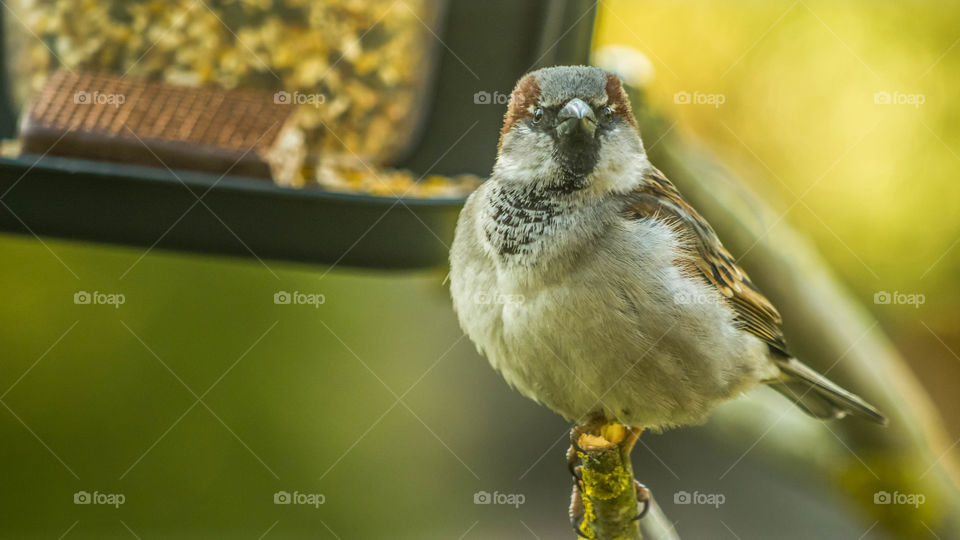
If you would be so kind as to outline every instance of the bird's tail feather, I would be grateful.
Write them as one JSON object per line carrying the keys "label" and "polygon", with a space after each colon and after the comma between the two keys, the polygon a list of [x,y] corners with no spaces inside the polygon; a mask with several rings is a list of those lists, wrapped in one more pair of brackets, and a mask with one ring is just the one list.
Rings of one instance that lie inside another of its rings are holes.
{"label": "bird's tail feather", "polygon": [[787,358],[776,361],[783,377],[768,383],[771,387],[792,401],[808,414],[814,417],[824,419],[840,418],[849,414],[881,424],[887,424],[887,418],[874,407],[858,396],[842,388],[811,368],[794,358]]}

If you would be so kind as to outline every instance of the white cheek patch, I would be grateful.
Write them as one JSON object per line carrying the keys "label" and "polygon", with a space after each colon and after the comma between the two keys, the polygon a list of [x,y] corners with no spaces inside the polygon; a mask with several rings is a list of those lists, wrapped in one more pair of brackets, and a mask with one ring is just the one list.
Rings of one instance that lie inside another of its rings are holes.
{"label": "white cheek patch", "polygon": [[[550,157],[553,152],[554,141],[548,134],[535,132],[525,125],[517,125],[504,136],[503,148],[494,167],[494,172],[498,177],[508,181],[512,179],[548,179],[557,174],[556,166]],[[547,155],[547,159],[542,158]]]}
{"label": "white cheek patch", "polygon": [[[627,127],[619,127],[601,136],[600,158],[588,180],[588,186],[581,192],[588,196],[601,196],[613,192],[625,193],[633,189],[641,182],[643,177],[652,167],[648,160],[641,141],[634,130]],[[553,158],[555,144],[552,137],[548,134],[533,130],[525,124],[518,124],[504,136],[503,145],[494,169],[494,174],[506,182],[516,181],[529,182],[540,181],[549,183],[560,177],[559,167]]]}
{"label": "white cheek patch", "polygon": [[652,166],[647,158],[644,148],[638,136],[630,130],[623,128],[618,128],[602,136],[601,143],[600,159],[590,177],[587,189],[598,194],[613,192],[626,192],[632,190],[642,179]]}

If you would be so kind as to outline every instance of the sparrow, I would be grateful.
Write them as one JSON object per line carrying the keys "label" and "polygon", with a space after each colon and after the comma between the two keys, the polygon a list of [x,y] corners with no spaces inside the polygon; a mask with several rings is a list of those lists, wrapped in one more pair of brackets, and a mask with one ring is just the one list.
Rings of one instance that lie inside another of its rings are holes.
{"label": "sparrow", "polygon": [[521,77],[511,95],[499,140],[498,155],[492,174],[467,200],[458,220],[450,257],[450,291],[461,328],[513,388],[578,424],[613,421],[632,428],[658,430],[704,422],[712,408],[760,384],[770,385],[815,418],[829,419],[852,415],[883,424],[886,417],[861,398],[839,386],[790,355],[781,327],[781,316],[724,247],[710,225],[648,159],[625,90],[617,76],[595,67],[563,66],[540,69]]}

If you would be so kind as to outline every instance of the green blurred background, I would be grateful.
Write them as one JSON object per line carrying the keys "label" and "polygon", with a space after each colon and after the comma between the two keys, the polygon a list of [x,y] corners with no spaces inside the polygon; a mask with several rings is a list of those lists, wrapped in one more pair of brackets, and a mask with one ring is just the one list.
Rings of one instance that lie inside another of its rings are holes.
{"label": "green blurred background", "polygon": [[[637,2],[626,0],[604,0],[595,40],[597,45],[626,44],[645,52],[655,73],[647,89],[654,106],[677,121],[674,128],[701,140],[784,217],[779,226],[793,226],[811,238],[855,297],[875,313],[940,405],[955,437],[960,435],[960,413],[954,398],[960,379],[960,327],[956,308],[960,299],[960,137],[960,104],[955,98],[960,75],[960,3],[943,1],[895,2],[850,1],[718,2]],[[921,307],[873,304],[874,294],[881,291],[925,295]],[[724,95],[721,106],[677,104],[673,96],[678,92]],[[876,103],[875,94],[905,95],[922,105]]]}
{"label": "green blurred background", "polygon": [[[565,515],[570,485],[563,460],[567,423],[512,391],[461,336],[443,282],[446,270],[391,273],[206,257],[0,235],[0,277],[0,535],[9,538],[571,538]],[[596,45],[627,44],[647,54],[655,74],[646,89],[654,105],[677,121],[673,128],[705,143],[785,217],[783,222],[809,235],[856,297],[872,310],[920,376],[949,422],[951,437],[960,436],[960,419],[954,397],[960,378],[960,328],[957,323],[960,211],[958,104],[954,98],[960,60],[960,5],[944,2],[641,2],[604,0],[599,6]],[[684,538],[885,538],[886,533],[835,493],[829,480],[776,466],[769,443],[707,426],[646,436],[635,456],[639,476],[651,487]],[[672,504],[677,490],[723,493],[727,501],[718,508]],[[73,296],[78,290],[124,294],[122,307],[74,305]],[[926,295],[920,307],[873,304],[878,290]],[[76,491],[124,494],[121,507],[73,504]],[[275,305],[277,291],[324,294],[322,306]],[[323,506],[275,505],[278,491],[324,494]],[[479,491],[524,495],[520,507],[473,504]],[[724,95],[721,106],[675,103],[676,92]],[[922,106],[875,103],[876,92],[923,95]]]}

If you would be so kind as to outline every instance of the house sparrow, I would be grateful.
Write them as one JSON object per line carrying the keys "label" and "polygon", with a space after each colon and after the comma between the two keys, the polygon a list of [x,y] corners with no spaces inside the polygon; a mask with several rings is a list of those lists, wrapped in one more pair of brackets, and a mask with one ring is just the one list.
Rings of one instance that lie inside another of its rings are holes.
{"label": "house sparrow", "polygon": [[815,418],[838,418],[850,414],[884,424],[885,418],[875,408],[794,358],[787,349],[776,307],[759,291],[721,243],[709,224],[687,203],[671,182],[648,161],[625,91],[617,77],[596,67],[547,67],[524,76],[513,91],[500,136],[498,157],[491,178],[473,193],[461,212],[451,253],[450,289],[461,327],[504,378],[521,393],[577,423],[615,422],[638,429],[659,429],[703,422],[712,408],[760,383],[771,385]]}

